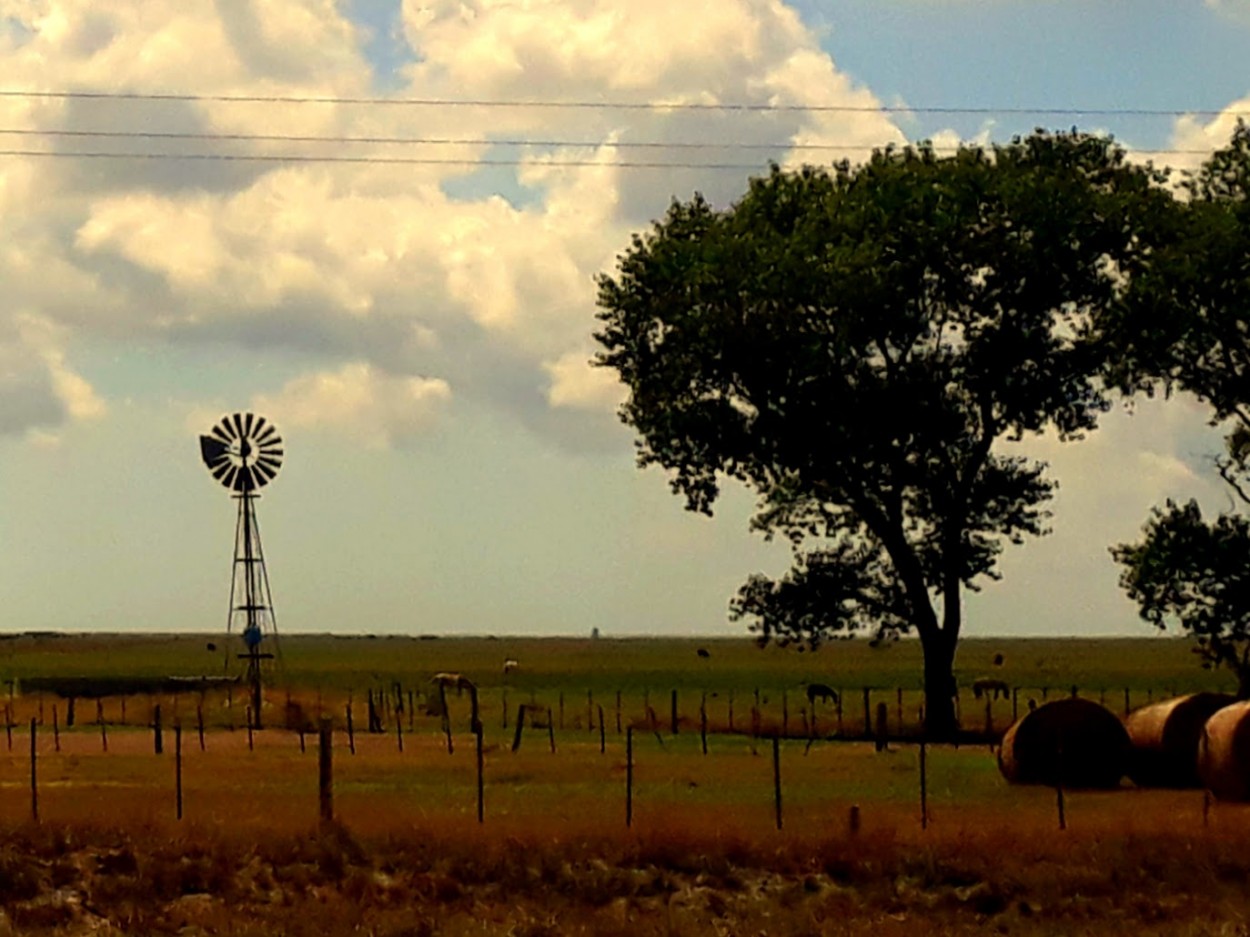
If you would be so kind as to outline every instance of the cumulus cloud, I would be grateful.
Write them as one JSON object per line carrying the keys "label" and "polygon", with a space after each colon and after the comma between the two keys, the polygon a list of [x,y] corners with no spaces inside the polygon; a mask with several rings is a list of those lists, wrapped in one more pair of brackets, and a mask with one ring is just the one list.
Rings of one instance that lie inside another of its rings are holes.
{"label": "cumulus cloud", "polygon": [[450,386],[442,379],[395,376],[383,373],[365,362],[352,362],[335,371],[312,373],[287,382],[275,395],[258,395],[253,402],[253,408],[268,415],[281,426],[331,430],[369,445],[383,447],[403,443],[428,430],[444,411],[452,396]]}
{"label": "cumulus cloud", "polygon": [[1204,119],[1191,115],[1183,115],[1175,121],[1169,146],[1178,152],[1169,155],[1168,162],[1177,169],[1194,169],[1201,165],[1214,151],[1228,145],[1239,120],[1244,120],[1246,114],[1250,112],[1250,95],[1230,103],[1217,114]]}
{"label": "cumulus cloud", "polygon": [[54,429],[69,420],[93,419],[103,415],[106,407],[89,382],[67,364],[61,345],[61,330],[45,319],[22,313],[0,327],[0,435],[26,435],[46,440],[55,437]]}
{"label": "cumulus cloud", "polygon": [[619,406],[625,400],[626,390],[612,370],[591,367],[589,353],[570,352],[553,361],[543,364],[552,381],[546,397],[552,406],[579,409],[602,410]]}
{"label": "cumulus cloud", "polygon": [[[873,146],[903,139],[871,94],[842,75],[792,8],[773,0],[642,1],[626,10],[613,0],[467,0],[403,3],[396,23],[416,60],[401,71],[397,99],[634,104],[639,107],[481,107],[224,100],[232,96],[357,99],[375,95],[363,32],[330,0],[274,0],[258,7],[159,0],[136,5],[51,0],[5,8],[6,87],[181,93],[184,99],[13,97],[0,100],[3,125],[36,133],[21,138],[33,155],[0,161],[0,244],[0,276],[22,307],[59,325],[65,342],[136,337],[307,354],[309,368],[363,391],[340,398],[388,440],[406,424],[377,410],[407,380],[454,380],[458,395],[509,410],[537,432],[561,436],[559,418],[598,411],[608,426],[617,393],[585,364],[594,315],[594,274],[609,268],[633,232],[697,189],[722,204],[742,193],[748,176],[790,156],[824,162],[842,155],[827,145]],[[69,158],[82,150],[192,156],[350,158],[366,162]],[[293,407],[322,385],[311,379],[276,396]],[[62,376],[60,399],[93,398]],[[478,160],[503,156],[518,164],[482,171]],[[60,411],[69,421],[92,409],[82,404]],[[806,110],[845,104],[869,111]],[[686,163],[667,169],[621,163]],[[722,104],[761,106],[750,110],[716,110]],[[345,414],[322,425],[351,426]],[[587,423],[566,438],[585,440]],[[131,136],[80,137],[83,131]]]}

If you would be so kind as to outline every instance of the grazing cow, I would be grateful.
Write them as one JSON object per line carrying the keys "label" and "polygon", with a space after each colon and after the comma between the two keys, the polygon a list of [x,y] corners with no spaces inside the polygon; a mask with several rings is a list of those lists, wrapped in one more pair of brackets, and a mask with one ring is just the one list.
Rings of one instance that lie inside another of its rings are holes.
{"label": "grazing cow", "polygon": [[696,653],[699,658],[707,659],[710,658],[710,653],[707,649],[703,648],[698,648]]}
{"label": "grazing cow", "polygon": [[1004,654],[1000,652],[995,654],[992,662],[994,666],[998,667],[1003,665],[1005,659]]}
{"label": "grazing cow", "polygon": [[839,701],[837,692],[827,685],[818,683],[809,683],[806,687],[806,695],[809,701],[809,704],[813,704],[818,699],[835,704]]}
{"label": "grazing cow", "polygon": [[472,690],[476,689],[475,685],[467,678],[458,673],[440,672],[431,677],[430,682],[445,689],[451,688],[456,689],[458,696],[462,690],[468,689]]}
{"label": "grazing cow", "polygon": [[519,663],[516,659],[508,658],[503,661],[503,673],[506,675],[511,673],[519,669]]}
{"label": "grazing cow", "polygon": [[982,678],[973,682],[972,687],[975,699],[981,699],[983,695],[992,694],[992,699],[1005,698],[1010,698],[1011,688],[1005,681],[991,678]]}

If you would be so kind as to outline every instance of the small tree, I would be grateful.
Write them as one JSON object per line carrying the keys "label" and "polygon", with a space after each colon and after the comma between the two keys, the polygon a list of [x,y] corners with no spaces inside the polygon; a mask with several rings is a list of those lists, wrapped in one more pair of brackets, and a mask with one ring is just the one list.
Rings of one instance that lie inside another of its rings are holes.
{"label": "small tree", "polygon": [[968,147],[941,158],[930,148],[877,151],[866,165],[770,172],[730,209],[717,212],[700,197],[678,203],[620,258],[617,277],[600,277],[600,365],[614,368],[631,391],[620,416],[640,433],[639,463],[665,466],[689,509],[710,514],[723,476],[745,483],[761,496],[753,527],[791,541],[796,567],[779,581],[753,575],[732,602],[731,615],[749,618],[763,640],[816,642],[866,629],[879,639],[914,630],[923,644],[928,730],[941,736],[954,732],[953,661],[963,620],[961,589],[995,576],[1001,545],[1045,532],[1045,503],[1054,487],[1040,463],[998,452],[994,444],[1052,427],[1066,440],[1091,429],[1106,404],[1093,378],[1101,362],[1080,338],[1092,313],[1115,303],[1142,247],[1138,221],[1147,206],[1170,200],[1151,171],[1125,164],[1121,150],[1102,137],[1038,134],[991,151]]}
{"label": "small tree", "polygon": [[1208,524],[1194,500],[1182,506],[1169,500],[1165,509],[1154,509],[1140,542],[1112,547],[1114,558],[1125,567],[1120,583],[1138,604],[1143,618],[1163,630],[1172,621],[1196,639],[1196,650],[1207,667],[1225,667],[1237,676],[1239,698],[1250,698],[1250,521],[1243,517],[1224,513]]}

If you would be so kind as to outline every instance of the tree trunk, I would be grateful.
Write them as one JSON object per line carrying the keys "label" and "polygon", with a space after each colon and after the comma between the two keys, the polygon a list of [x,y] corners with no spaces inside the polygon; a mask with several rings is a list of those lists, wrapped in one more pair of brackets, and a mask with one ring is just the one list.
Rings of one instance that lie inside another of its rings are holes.
{"label": "tree trunk", "polygon": [[926,737],[932,740],[953,739],[958,728],[954,703],[955,683],[953,676],[953,665],[956,641],[939,631],[921,639],[924,656],[925,721],[924,728]]}
{"label": "tree trunk", "polygon": [[1238,679],[1238,685],[1237,698],[1240,700],[1250,700],[1250,667],[1238,667],[1236,670],[1236,675]]}

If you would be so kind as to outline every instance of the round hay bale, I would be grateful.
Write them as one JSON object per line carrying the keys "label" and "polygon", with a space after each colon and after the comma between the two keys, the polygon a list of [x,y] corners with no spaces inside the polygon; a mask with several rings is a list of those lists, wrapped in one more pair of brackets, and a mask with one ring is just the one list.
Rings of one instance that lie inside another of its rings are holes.
{"label": "round hay bale", "polygon": [[1105,707],[1082,698],[1063,698],[1046,703],[1027,713],[1012,726],[1003,737],[998,756],[999,770],[1010,783],[1057,785],[1073,788],[1113,788],[1118,786],[1123,775],[1129,743],[1127,732],[1119,719]]}
{"label": "round hay bale", "polygon": [[1146,787],[1191,788],[1201,786],[1197,764],[1199,741],[1206,721],[1218,711],[1235,702],[1236,698],[1230,694],[1202,692],[1153,703],[1135,710],[1124,719],[1131,746],[1126,772],[1136,785]]}
{"label": "round hay bale", "polygon": [[1250,701],[1241,701],[1222,708],[1210,717],[1206,723],[1198,744],[1198,773],[1203,785],[1221,800],[1250,801]]}

